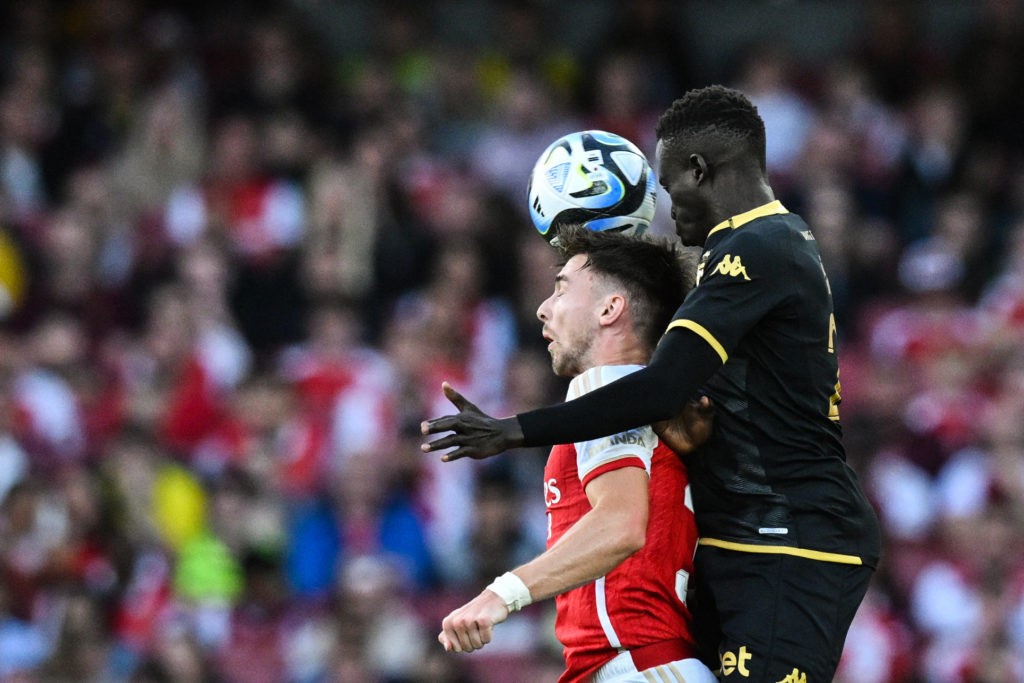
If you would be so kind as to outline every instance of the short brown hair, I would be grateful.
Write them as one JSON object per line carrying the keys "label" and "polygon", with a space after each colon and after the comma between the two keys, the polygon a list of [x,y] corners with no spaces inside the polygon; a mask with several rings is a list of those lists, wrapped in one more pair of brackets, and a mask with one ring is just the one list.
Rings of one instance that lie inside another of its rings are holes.
{"label": "short brown hair", "polygon": [[674,313],[695,283],[696,259],[692,252],[681,248],[676,241],[650,236],[629,236],[610,231],[594,232],[577,223],[558,227],[557,249],[564,264],[574,256],[582,254],[587,257],[586,266],[624,286],[635,313],[634,318],[638,335],[653,349],[664,332]]}

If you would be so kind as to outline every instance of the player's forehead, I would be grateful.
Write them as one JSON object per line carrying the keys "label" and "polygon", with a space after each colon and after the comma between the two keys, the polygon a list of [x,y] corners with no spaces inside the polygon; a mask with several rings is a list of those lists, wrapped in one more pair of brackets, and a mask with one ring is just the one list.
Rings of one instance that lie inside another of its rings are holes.
{"label": "player's forehead", "polygon": [[664,184],[669,184],[674,177],[679,173],[682,167],[680,148],[680,141],[675,139],[666,141],[666,139],[659,139],[657,143],[656,152],[656,164],[658,179]]}
{"label": "player's forehead", "polygon": [[562,282],[566,282],[580,279],[582,271],[586,272],[588,260],[586,254],[576,254],[566,261],[559,271],[556,276],[556,281]]}

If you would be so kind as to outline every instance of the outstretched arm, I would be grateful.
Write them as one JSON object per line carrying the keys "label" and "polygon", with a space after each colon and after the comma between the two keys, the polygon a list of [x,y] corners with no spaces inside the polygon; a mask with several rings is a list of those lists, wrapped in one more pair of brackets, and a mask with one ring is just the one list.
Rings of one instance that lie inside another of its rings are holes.
{"label": "outstretched arm", "polygon": [[700,337],[688,330],[672,330],[663,337],[647,367],[576,399],[554,406],[520,414],[513,418],[498,419],[487,416],[456,394],[462,404],[445,391],[461,413],[423,422],[423,434],[454,433],[423,445],[427,452],[456,447],[443,458],[450,461],[463,457],[484,458],[515,447],[579,442],[670,419],[679,414],[688,401],[722,364],[722,357]]}

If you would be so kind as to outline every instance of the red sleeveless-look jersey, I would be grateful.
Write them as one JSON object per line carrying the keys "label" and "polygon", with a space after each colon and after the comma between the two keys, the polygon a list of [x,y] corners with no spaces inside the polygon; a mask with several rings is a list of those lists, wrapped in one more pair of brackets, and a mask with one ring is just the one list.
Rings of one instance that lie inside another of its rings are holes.
{"label": "red sleeveless-look jersey", "polygon": [[[649,493],[649,519],[645,546],[605,576],[556,597],[556,635],[563,646],[567,669],[559,683],[582,681],[621,651],[671,639],[684,639],[692,645],[691,616],[683,601],[698,537],[690,502],[686,469],[680,458],[659,440],[649,426],[590,441],[553,447],[545,468],[545,500],[548,512],[548,548],[552,547],[569,528],[592,509],[584,491],[588,482],[604,473],[622,467],[644,467],[651,475]],[[637,365],[596,367],[572,379],[567,397],[568,401],[641,368]]]}

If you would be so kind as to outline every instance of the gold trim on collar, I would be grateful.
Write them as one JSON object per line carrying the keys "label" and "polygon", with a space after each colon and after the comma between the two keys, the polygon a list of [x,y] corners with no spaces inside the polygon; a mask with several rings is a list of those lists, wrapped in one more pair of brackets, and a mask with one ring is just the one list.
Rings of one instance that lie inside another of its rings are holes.
{"label": "gold trim on collar", "polygon": [[718,231],[724,229],[733,229],[738,228],[747,223],[761,217],[772,215],[789,213],[778,199],[768,203],[734,216],[716,225],[708,234],[709,236]]}

